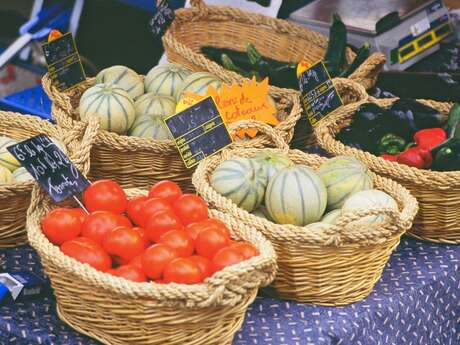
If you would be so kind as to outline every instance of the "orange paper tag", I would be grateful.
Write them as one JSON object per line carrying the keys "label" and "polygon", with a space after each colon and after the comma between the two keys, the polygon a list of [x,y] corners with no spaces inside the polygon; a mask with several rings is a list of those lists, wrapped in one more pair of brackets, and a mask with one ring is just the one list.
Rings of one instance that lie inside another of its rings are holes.
{"label": "orange paper tag", "polygon": [[[275,126],[280,122],[276,117],[276,109],[274,101],[268,94],[268,80],[267,78],[258,84],[254,77],[252,80],[246,81],[240,86],[236,84],[229,86],[224,83],[219,91],[211,86],[208,89],[206,96],[201,96],[191,93],[186,93],[181,101],[189,106],[205,97],[212,96],[214,99],[222,117],[227,124],[238,121],[245,120],[257,120]],[[242,139],[247,135],[253,139],[257,134],[257,129],[237,130],[237,136]]]}

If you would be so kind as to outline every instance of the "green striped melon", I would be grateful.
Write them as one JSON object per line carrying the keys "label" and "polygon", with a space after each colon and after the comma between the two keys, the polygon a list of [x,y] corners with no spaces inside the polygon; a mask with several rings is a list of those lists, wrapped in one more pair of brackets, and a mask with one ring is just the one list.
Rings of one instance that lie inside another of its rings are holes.
{"label": "green striped melon", "polygon": [[282,169],[295,165],[286,155],[267,150],[265,150],[260,153],[253,158],[266,170],[268,181],[270,181],[273,176]]}
{"label": "green striped melon", "polygon": [[268,212],[268,211],[265,206],[261,205],[258,208],[251,212],[253,215],[258,217],[263,218],[270,221],[273,221],[270,216]]}
{"label": "green striped melon", "polygon": [[146,76],[144,82],[146,92],[152,92],[155,94],[170,96],[174,97],[176,99],[184,81],[191,73],[191,72],[178,65],[174,64],[165,64],[154,67],[150,70]]}
{"label": "green striped melon", "polygon": [[172,139],[171,135],[169,131],[163,121],[161,117],[157,116],[144,115],[136,118],[133,125],[130,130],[129,133],[130,136],[135,136],[139,137],[150,138],[158,140],[165,140]]}
{"label": "green striped melon", "polygon": [[325,211],[327,202],[327,190],[320,178],[314,171],[306,167],[300,165],[283,169],[276,174],[269,182],[265,197],[265,204],[272,219],[279,224],[292,224],[302,226],[318,221]]}
{"label": "green striped melon", "polygon": [[321,222],[331,224],[335,224],[340,217],[342,213],[342,210],[340,209],[336,209],[334,210],[327,212],[329,213],[324,214],[322,218],[321,217]]}
{"label": "green striped melon", "polygon": [[82,120],[86,120],[92,117],[98,118],[102,129],[120,134],[126,133],[133,123],[135,118],[135,112],[134,103],[125,90],[114,85],[101,84],[98,84],[86,90],[83,94],[80,100],[80,116]]}
{"label": "green striped melon", "polygon": [[319,175],[326,186],[328,194],[328,204],[327,206],[329,210],[340,208],[348,197],[359,191],[371,189],[373,188],[373,180],[368,168],[361,162],[355,158],[350,156],[339,156],[328,160],[322,164],[318,172]]}
{"label": "green striped melon", "polygon": [[131,98],[134,99],[140,96],[144,93],[144,83],[141,76],[131,69],[125,66],[116,65],[108,68],[104,69],[97,74],[96,79],[96,84],[104,83],[107,84],[114,84],[119,87],[126,91]]}
{"label": "green striped melon", "polygon": [[11,138],[5,136],[1,136],[0,139],[0,166],[7,168],[10,172],[12,172],[21,166],[19,162],[17,160],[7,149],[7,147],[13,145],[18,144],[16,143],[18,142]]}
{"label": "green striped melon", "polygon": [[13,176],[9,169],[6,168],[2,166],[0,166],[0,183],[6,184],[8,183],[12,183],[13,181]]}
{"label": "green striped melon", "polygon": [[33,178],[31,174],[23,167],[20,167],[13,172],[13,175],[14,181],[21,182],[29,181],[33,180]]}
{"label": "green striped melon", "polygon": [[211,185],[220,194],[232,200],[235,204],[249,212],[251,212],[257,208],[263,200],[267,183],[267,177],[264,169],[258,163],[251,159],[243,158],[235,158],[223,162],[216,168],[211,178]]}
{"label": "green striped melon", "polygon": [[[348,213],[355,212],[358,210],[366,210],[380,208],[388,208],[398,210],[398,205],[396,201],[391,196],[384,192],[379,190],[373,189],[358,192],[349,197],[345,202],[342,208],[342,214],[344,215]],[[381,222],[385,220],[385,215],[381,214],[380,215],[370,216],[366,216],[353,223],[362,224],[366,224],[370,223]]]}
{"label": "green striped melon", "polygon": [[179,100],[186,94],[184,93],[190,92],[201,96],[206,95],[209,86],[213,86],[217,90],[219,90],[222,84],[222,81],[212,74],[207,72],[197,72],[188,76],[183,82],[182,87],[177,95],[176,99]]}
{"label": "green striped melon", "polygon": [[152,92],[145,94],[137,99],[134,104],[136,112],[136,117],[147,115],[158,116],[163,119],[172,115],[175,114],[176,103],[174,98],[167,96],[161,95],[157,95]]}

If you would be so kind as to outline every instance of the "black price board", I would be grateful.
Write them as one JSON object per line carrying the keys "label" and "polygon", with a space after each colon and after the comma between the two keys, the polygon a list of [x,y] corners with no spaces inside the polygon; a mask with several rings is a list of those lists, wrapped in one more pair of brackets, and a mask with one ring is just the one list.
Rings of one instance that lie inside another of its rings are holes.
{"label": "black price board", "polygon": [[309,121],[312,126],[314,126],[323,118],[343,104],[340,96],[334,86],[327,70],[323,62],[321,61],[312,66],[307,70],[303,72],[299,79],[299,84],[302,102]]}
{"label": "black price board", "polygon": [[177,147],[186,167],[190,168],[196,165],[203,159],[213,154],[218,152],[232,143],[232,139],[212,97],[208,97],[183,111],[171,116],[164,120],[175,141]]}
{"label": "black price board", "polygon": [[174,11],[169,5],[169,1],[165,0],[162,0],[157,2],[156,12],[152,18],[150,22],[151,30],[154,36],[162,37],[169,27],[175,18]]}
{"label": "black price board", "polygon": [[55,202],[60,202],[68,198],[84,191],[90,184],[80,171],[74,166],[65,153],[64,154],[48,136],[41,134],[14,145],[7,147],[8,150],[45,190]]}
{"label": "black price board", "polygon": [[42,45],[46,62],[48,66],[49,75],[55,87],[62,91],[69,89],[83,82],[86,78],[85,74],[73,37],[71,33],[67,33],[58,38],[55,39]]}

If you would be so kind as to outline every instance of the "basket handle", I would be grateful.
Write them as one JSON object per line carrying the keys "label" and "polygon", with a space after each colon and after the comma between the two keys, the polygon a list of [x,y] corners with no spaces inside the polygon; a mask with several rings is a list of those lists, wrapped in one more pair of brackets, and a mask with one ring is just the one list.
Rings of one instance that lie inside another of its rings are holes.
{"label": "basket handle", "polygon": [[206,6],[203,0],[190,0],[190,5],[193,7],[200,9],[204,9],[205,6],[206,8]]}
{"label": "basket handle", "polygon": [[[235,134],[237,130],[244,129],[256,129],[263,134],[265,134],[269,139],[275,146],[277,148],[281,150],[286,153],[289,149],[288,145],[283,139],[277,131],[269,125],[263,122],[254,120],[245,120],[243,121],[239,121],[229,124],[229,131],[231,135]],[[239,143],[234,143],[237,145]]]}
{"label": "basket handle", "polygon": [[365,63],[361,64],[349,77],[349,79],[353,80],[360,84],[367,90],[374,86],[378,76],[386,62],[386,58],[384,54],[380,53],[373,53],[366,59]]}
{"label": "basket handle", "polygon": [[90,155],[92,146],[96,139],[100,126],[99,122],[95,117],[91,117],[88,122],[76,125],[72,131],[74,132],[76,131],[82,139],[77,145],[75,150],[71,156],[71,160],[76,166],[76,167],[82,171],[84,175],[87,175],[90,169]]}

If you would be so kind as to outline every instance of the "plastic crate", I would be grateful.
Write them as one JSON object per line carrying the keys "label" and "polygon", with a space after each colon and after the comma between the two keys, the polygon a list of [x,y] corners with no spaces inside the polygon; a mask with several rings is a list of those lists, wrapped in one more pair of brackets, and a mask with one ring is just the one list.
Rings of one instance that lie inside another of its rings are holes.
{"label": "plastic crate", "polygon": [[41,85],[37,85],[37,86],[12,94],[0,99],[0,109],[29,114],[38,116],[44,119],[51,120],[51,101],[44,91]]}

